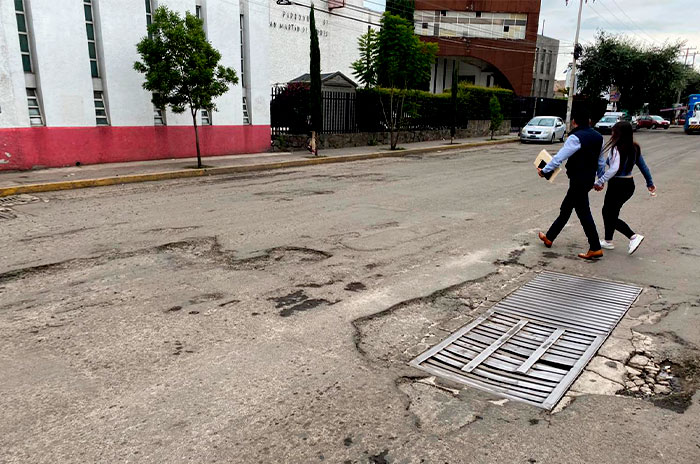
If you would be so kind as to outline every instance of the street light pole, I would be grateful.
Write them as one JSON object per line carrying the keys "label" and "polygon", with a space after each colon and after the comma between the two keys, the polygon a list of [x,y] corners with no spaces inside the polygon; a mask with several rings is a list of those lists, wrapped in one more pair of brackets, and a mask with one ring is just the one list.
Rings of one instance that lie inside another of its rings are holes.
{"label": "street light pole", "polygon": [[570,132],[571,128],[571,117],[574,92],[576,88],[576,73],[577,49],[579,41],[579,35],[581,23],[583,0],[580,0],[580,3],[578,13],[578,17],[574,45],[574,53],[571,71],[571,82],[569,92],[567,105],[566,122],[567,132]]}

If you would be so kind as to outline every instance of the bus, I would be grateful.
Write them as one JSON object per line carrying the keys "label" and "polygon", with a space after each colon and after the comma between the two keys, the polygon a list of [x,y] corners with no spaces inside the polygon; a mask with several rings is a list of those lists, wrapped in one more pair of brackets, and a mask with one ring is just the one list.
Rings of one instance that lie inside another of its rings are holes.
{"label": "bus", "polygon": [[700,132],[700,94],[693,94],[689,96],[688,109],[685,118],[685,124],[684,128],[687,135],[695,132]]}

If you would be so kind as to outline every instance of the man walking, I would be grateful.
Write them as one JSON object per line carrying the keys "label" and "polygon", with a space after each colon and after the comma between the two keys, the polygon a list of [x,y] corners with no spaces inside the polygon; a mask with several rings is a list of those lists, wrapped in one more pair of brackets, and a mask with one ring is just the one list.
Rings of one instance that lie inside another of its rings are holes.
{"label": "man walking", "polygon": [[567,159],[566,169],[569,180],[569,188],[560,208],[560,215],[554,222],[546,234],[539,232],[539,237],[548,249],[567,223],[573,210],[575,210],[589,242],[589,252],[577,254],[580,258],[590,260],[602,257],[603,253],[594,221],[590,210],[588,194],[595,182],[598,163],[603,144],[603,137],[596,131],[589,127],[589,118],[588,111],[578,107],[573,115],[572,130],[564,145],[548,164],[544,168],[538,169],[538,174],[542,177],[547,177]]}

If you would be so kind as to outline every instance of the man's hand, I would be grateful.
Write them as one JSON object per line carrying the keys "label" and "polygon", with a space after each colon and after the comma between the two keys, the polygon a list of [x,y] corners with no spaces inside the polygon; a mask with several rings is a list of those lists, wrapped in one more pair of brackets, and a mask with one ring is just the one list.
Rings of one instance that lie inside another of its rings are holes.
{"label": "man's hand", "polygon": [[648,191],[653,194],[656,193],[656,187],[657,186],[653,185],[649,187],[648,186]]}
{"label": "man's hand", "polygon": [[543,173],[541,168],[537,168],[538,174],[539,176],[543,178],[545,177]]}
{"label": "man's hand", "polygon": [[594,184],[594,190],[598,191],[599,192],[603,190],[605,186],[601,185]]}

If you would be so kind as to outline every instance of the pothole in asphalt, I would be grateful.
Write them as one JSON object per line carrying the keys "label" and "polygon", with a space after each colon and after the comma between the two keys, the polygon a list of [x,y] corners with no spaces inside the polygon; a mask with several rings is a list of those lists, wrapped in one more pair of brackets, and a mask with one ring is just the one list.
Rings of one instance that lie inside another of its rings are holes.
{"label": "pothole in asphalt", "polygon": [[278,309],[282,309],[279,316],[288,317],[292,315],[296,312],[302,312],[322,306],[331,306],[341,301],[340,300],[332,301],[321,298],[310,298],[302,289],[282,296],[268,298],[269,301],[273,301],[277,304],[274,306]]}
{"label": "pothole in asphalt", "polygon": [[626,378],[623,389],[619,390],[616,394],[650,400],[655,406],[682,413],[692,404],[692,398],[698,387],[698,367],[691,364],[677,364],[669,360],[664,360],[659,363],[655,362],[652,355],[644,352],[637,352],[629,360],[625,366],[626,372]]}
{"label": "pothole in asphalt", "polygon": [[367,287],[361,282],[351,282],[345,286],[345,290],[353,292],[357,292],[361,291],[366,290]]}
{"label": "pothole in asphalt", "polygon": [[230,265],[237,270],[263,270],[271,264],[279,264],[300,265],[318,262],[330,258],[332,254],[313,249],[301,247],[277,247],[265,251],[263,255],[240,260],[234,260]]}

